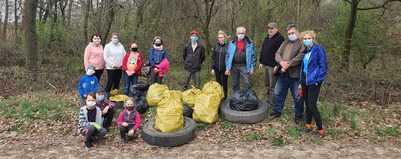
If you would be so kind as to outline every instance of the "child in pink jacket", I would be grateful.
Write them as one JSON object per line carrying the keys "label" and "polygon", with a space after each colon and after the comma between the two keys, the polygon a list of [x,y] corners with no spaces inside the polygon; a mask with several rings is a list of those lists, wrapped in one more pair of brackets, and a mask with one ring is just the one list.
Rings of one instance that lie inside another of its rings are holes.
{"label": "child in pink jacket", "polygon": [[159,75],[161,78],[164,77],[164,74],[169,71],[169,66],[170,64],[168,60],[166,59],[168,58],[164,58],[159,64],[155,65],[155,69],[153,70],[155,73],[155,74],[159,73]]}
{"label": "child in pink jacket", "polygon": [[133,140],[135,132],[138,130],[141,122],[141,119],[139,114],[136,110],[135,103],[135,101],[133,97],[130,97],[126,99],[124,103],[125,104],[125,108],[119,115],[117,123],[120,129],[121,143],[121,144],[125,144],[126,142],[126,133],[128,136],[128,141],[131,140]]}

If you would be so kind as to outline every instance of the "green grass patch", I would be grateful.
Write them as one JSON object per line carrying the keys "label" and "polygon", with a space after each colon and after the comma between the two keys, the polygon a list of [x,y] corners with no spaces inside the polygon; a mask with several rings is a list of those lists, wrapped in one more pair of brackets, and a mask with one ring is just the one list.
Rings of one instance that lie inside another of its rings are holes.
{"label": "green grass patch", "polygon": [[284,144],[284,140],[281,138],[276,138],[274,139],[272,144],[274,145],[272,146],[282,146]]}
{"label": "green grass patch", "polygon": [[233,127],[236,125],[233,123],[228,121],[224,121],[220,123],[221,128],[226,129],[228,129]]}
{"label": "green grass patch", "polygon": [[263,136],[264,138],[264,134],[259,132],[253,132],[251,133],[245,134],[244,138],[243,136],[244,140],[245,141],[250,142],[258,140],[262,138]]}
{"label": "green grass patch", "polygon": [[198,130],[202,131],[207,130],[207,129],[209,125],[210,124],[202,123],[197,123],[197,130]]}
{"label": "green grass patch", "polygon": [[272,137],[275,136],[275,135],[277,131],[277,129],[273,128],[268,128],[267,131],[267,133],[266,133],[268,137]]}
{"label": "green grass patch", "polygon": [[375,127],[376,134],[378,134],[380,136],[387,136],[400,137],[401,135],[400,131],[396,128],[398,127],[388,127],[384,129],[376,128]]}
{"label": "green grass patch", "polygon": [[297,138],[300,136],[299,130],[297,128],[291,127],[287,129],[288,133],[291,137],[296,139]]}
{"label": "green grass patch", "polygon": [[345,133],[343,131],[335,129],[328,131],[327,133],[332,136],[336,137],[340,137]]}
{"label": "green grass patch", "polygon": [[350,126],[352,130],[358,131],[359,130],[358,125],[356,120],[352,119],[350,123]]}

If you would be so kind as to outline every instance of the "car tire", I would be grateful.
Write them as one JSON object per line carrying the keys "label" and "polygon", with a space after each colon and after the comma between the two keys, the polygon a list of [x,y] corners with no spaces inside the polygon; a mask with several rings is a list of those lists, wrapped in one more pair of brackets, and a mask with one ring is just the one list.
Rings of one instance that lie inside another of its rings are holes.
{"label": "car tire", "polygon": [[227,121],[229,121],[235,123],[251,124],[259,122],[263,120],[267,117],[268,113],[269,106],[267,103],[260,100],[258,102],[258,108],[254,110],[250,111],[237,111],[230,108],[230,101],[231,100],[227,99],[220,105],[220,115]]}

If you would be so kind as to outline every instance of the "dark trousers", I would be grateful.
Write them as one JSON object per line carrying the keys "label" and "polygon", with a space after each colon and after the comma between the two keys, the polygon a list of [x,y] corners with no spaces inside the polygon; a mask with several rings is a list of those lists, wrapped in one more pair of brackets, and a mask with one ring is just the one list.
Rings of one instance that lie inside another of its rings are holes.
{"label": "dark trousers", "polygon": [[130,76],[128,76],[128,74],[124,71],[123,75],[124,77],[124,81],[125,85],[124,90],[124,94],[128,96],[130,91],[131,86],[134,85],[138,84],[138,75],[136,74],[134,74]]}
{"label": "dark trousers", "polygon": [[249,73],[247,73],[247,66],[237,66],[233,65],[231,71],[230,71],[232,78],[233,92],[240,91],[240,76],[244,84],[245,90],[249,88],[251,88],[251,82]]}
{"label": "dark trousers", "polygon": [[95,73],[94,74],[97,78],[100,84],[100,80],[102,75],[104,71],[103,69],[99,70],[95,70]]}
{"label": "dark trousers", "polygon": [[105,90],[109,93],[113,87],[113,90],[119,88],[119,84],[121,79],[122,74],[122,70],[121,69],[118,69],[114,70],[107,70],[108,80],[107,79],[107,84]]}
{"label": "dark trousers", "polygon": [[224,95],[224,98],[228,97],[227,96],[227,87],[228,75],[225,75],[225,70],[221,71],[215,70],[215,74],[216,80],[220,85],[222,85],[225,97]]}
{"label": "dark trousers", "polygon": [[[130,124],[126,127],[125,127],[121,125],[120,128],[120,135],[122,139],[126,139],[127,134],[129,130],[133,129],[134,125],[132,124]],[[129,141],[130,140],[134,138],[135,134],[132,135],[134,136],[128,136]]]}
{"label": "dark trousers", "polygon": [[114,111],[115,107],[112,108],[114,109],[109,109],[106,114],[102,115],[102,117],[104,117],[103,127],[106,129],[108,129],[111,125],[114,115],[115,109]]}
{"label": "dark trousers", "polygon": [[159,73],[154,73],[153,69],[156,67],[151,67],[150,71],[151,83],[152,84],[156,83],[161,84],[162,84],[162,77],[159,76]]}
{"label": "dark trousers", "polygon": [[191,71],[185,70],[184,75],[184,83],[183,90],[187,90],[189,86],[189,83],[192,76],[194,83],[194,84],[197,89],[200,89],[201,78],[200,73],[202,71],[198,70],[200,71]]}
{"label": "dark trousers", "polygon": [[307,86],[305,80],[306,78],[304,73],[302,73],[303,79],[301,83],[302,86],[303,96],[306,106],[306,124],[311,124],[312,120],[312,116],[313,117],[316,123],[317,127],[318,130],[322,130],[322,123],[320,113],[317,107],[317,101],[320,90],[321,84],[316,85],[314,84]]}
{"label": "dark trousers", "polygon": [[107,134],[107,130],[104,128],[100,129],[102,130],[97,130],[95,126],[91,125],[88,125],[84,127],[84,129],[88,129],[88,132],[86,134],[82,134],[81,132],[81,134],[85,136],[85,141],[89,141],[90,142],[93,136],[103,137],[104,136]]}

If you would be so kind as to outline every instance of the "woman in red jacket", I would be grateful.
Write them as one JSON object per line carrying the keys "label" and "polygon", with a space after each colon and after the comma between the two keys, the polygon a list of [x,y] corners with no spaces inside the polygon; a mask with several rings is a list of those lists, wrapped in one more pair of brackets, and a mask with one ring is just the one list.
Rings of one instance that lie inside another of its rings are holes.
{"label": "woman in red jacket", "polygon": [[130,86],[134,85],[138,83],[138,78],[141,74],[141,70],[143,57],[142,56],[138,51],[138,46],[136,43],[132,43],[129,45],[131,51],[126,53],[126,54],[123,59],[123,68],[124,72],[123,74],[125,83],[125,87],[124,94],[129,95],[130,87]]}

